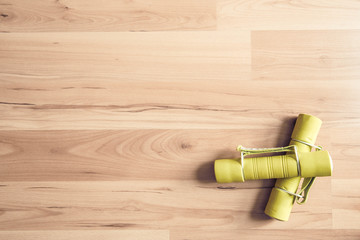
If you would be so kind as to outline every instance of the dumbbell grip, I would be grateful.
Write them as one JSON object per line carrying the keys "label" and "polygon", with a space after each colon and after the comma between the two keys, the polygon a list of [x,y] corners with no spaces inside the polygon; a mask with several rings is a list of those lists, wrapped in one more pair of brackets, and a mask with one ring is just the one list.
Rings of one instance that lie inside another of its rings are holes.
{"label": "dumbbell grip", "polygon": [[293,156],[289,155],[278,155],[280,156],[263,157],[245,158],[243,163],[244,171],[244,178],[247,180],[265,179],[282,178],[286,178],[298,176],[297,161]]}

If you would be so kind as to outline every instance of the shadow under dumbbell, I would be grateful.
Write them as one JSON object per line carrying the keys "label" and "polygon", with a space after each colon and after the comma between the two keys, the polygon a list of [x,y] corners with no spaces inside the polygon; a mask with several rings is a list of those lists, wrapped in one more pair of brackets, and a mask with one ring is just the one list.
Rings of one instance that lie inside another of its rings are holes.
{"label": "shadow under dumbbell", "polygon": [[271,192],[273,186],[275,182],[275,180],[256,180],[262,182],[263,187],[261,187],[258,190],[257,196],[252,207],[252,209],[250,212],[250,217],[254,220],[261,221],[268,220],[272,219],[272,218],[265,214],[264,211]]}

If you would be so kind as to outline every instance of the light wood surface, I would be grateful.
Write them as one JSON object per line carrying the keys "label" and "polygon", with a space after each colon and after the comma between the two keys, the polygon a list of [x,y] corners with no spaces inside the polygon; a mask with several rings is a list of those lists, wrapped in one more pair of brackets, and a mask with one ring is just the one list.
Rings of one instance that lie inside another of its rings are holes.
{"label": "light wood surface", "polygon": [[[223,239],[360,239],[360,133],[360,6],[358,1],[278,1],[202,0],[192,1],[138,0],[106,1],[64,0],[50,1],[0,0],[0,240],[25,239],[123,239],[127,240],[170,239],[180,240]],[[244,183],[218,184],[214,180],[213,161],[218,158],[238,157],[235,147],[239,144],[249,147],[274,147],[288,144],[295,118],[300,113],[313,114],[324,121],[317,142],[329,150],[334,162],[333,177],[317,178],[306,205],[295,205],[289,222],[272,220],[263,213],[274,180],[250,181]]]}

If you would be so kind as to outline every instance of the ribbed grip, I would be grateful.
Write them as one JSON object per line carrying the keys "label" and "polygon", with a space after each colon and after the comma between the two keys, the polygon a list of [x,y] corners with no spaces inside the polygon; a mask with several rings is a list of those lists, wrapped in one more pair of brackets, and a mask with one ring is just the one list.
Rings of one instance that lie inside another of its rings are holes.
{"label": "ribbed grip", "polygon": [[264,157],[244,158],[244,175],[245,180],[265,179],[282,178],[286,178],[298,176],[298,172],[296,159],[291,155],[280,155],[278,156]]}

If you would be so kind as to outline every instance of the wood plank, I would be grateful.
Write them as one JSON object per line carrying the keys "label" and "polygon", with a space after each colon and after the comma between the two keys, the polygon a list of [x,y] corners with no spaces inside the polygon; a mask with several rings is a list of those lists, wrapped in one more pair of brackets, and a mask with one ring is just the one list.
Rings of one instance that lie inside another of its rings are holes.
{"label": "wood plank", "polygon": [[266,0],[256,1],[234,0],[217,0],[217,22],[218,30],[236,31],[239,30],[318,30],[347,29],[357,29],[360,21],[360,14],[359,16],[360,5],[358,1],[354,0],[349,0],[323,1],[319,0],[291,1],[276,1]]}
{"label": "wood plank", "polygon": [[359,204],[358,204],[356,209],[333,209],[332,211],[333,221],[334,223],[333,228],[336,229],[359,229],[360,213],[359,206],[358,208]]}
{"label": "wood plank", "polygon": [[196,1],[186,0],[179,1],[153,0],[118,1],[116,0],[106,1],[106,4],[100,0],[92,1],[80,0],[67,0],[47,1],[36,0],[31,2],[19,0],[1,0],[0,32],[86,32],[93,31],[98,32],[121,31],[162,31],[185,30],[216,30],[216,4],[215,0],[200,0]]}
{"label": "wood plank", "polygon": [[360,181],[357,177],[357,179],[332,179],[332,197],[333,229],[360,229],[360,224],[359,226],[360,218]]}
{"label": "wood plank", "polygon": [[83,85],[89,78],[100,83],[105,78],[114,78],[118,81],[138,80],[157,81],[189,80],[193,81],[198,79],[210,81],[214,79],[233,80],[250,80],[251,63],[250,42],[250,31],[232,33],[210,32],[141,32],[131,33],[123,32],[83,33],[79,32],[73,33],[13,33],[0,35],[0,58],[1,80],[5,80],[10,77],[29,78],[33,81],[40,80],[58,80],[69,77],[75,80],[81,80]]}
{"label": "wood plank", "polygon": [[288,81],[295,80],[322,80],[326,81],[333,80],[358,80],[360,77],[360,30],[338,30],[321,31],[256,31],[252,32],[252,58],[253,80],[284,80]]}
{"label": "wood plank", "polygon": [[307,231],[296,229],[284,229],[278,230],[272,229],[268,230],[244,229],[238,230],[234,229],[232,230],[210,230],[206,231],[196,230],[192,230],[190,235],[187,231],[171,231],[172,239],[177,240],[185,239],[198,240],[208,239],[211,240],[216,240],[220,239],[229,240],[234,239],[234,235],[235,236],[241,237],[242,240],[264,239],[271,240],[281,240],[296,239],[319,240],[327,239],[332,240],[359,240],[360,230],[337,230],[327,229],[317,230],[319,229],[305,230]]}
{"label": "wood plank", "polygon": [[355,180],[359,178],[359,174],[358,169],[360,169],[360,164],[359,160],[360,152],[359,136],[357,128],[351,128],[341,127],[337,128],[329,127],[328,126],[327,122],[325,122],[321,131],[319,135],[318,141],[319,145],[324,146],[324,149],[328,150],[331,155],[333,160],[334,168],[332,179],[341,179],[339,180],[351,179]]}
{"label": "wood plank", "polygon": [[[178,230],[171,231],[171,239],[176,240],[190,239],[193,240],[201,240],[205,238],[210,240],[225,239],[223,240],[233,239],[233,236],[242,236],[242,239],[247,240],[251,240],[255,238],[265,238],[269,240],[288,240],[289,238],[293,238],[297,239],[304,238],[311,240],[333,239],[336,240],[357,240],[360,234],[360,230],[333,230],[329,229],[323,230],[312,230],[308,231],[292,229],[290,230],[252,230],[243,229],[239,230],[221,230],[211,231],[191,230],[191,232]],[[35,240],[58,240],[87,239],[91,240],[100,238],[106,240],[116,240],[120,238],[126,240],[130,240],[134,239],[138,240],[157,239],[168,239],[165,235],[167,231],[163,230],[83,230],[68,231],[70,230],[50,230],[46,231],[0,231],[0,236],[2,239],[15,240],[22,239]]]}
{"label": "wood plank", "polygon": [[[55,79],[47,78],[28,81],[31,77],[22,78],[17,76],[3,78],[0,98],[0,130],[54,130],[123,129],[255,129],[274,128],[276,133],[289,118],[294,118],[300,113],[310,113],[322,119],[331,128],[341,127],[359,127],[360,110],[360,86],[357,81],[348,81],[346,85],[341,81],[333,81],[331,85],[324,81],[307,81],[302,82],[294,81],[231,81],[213,80],[210,85],[208,81],[194,81],[176,80],[163,82],[159,81],[135,81],[112,78],[99,81],[94,79],[80,78]],[[276,90],[270,92],[275,86]]]}
{"label": "wood plank", "polygon": [[324,179],[317,182],[308,204],[301,206],[295,206],[292,216],[293,221],[286,223],[270,219],[263,212],[271,188],[267,187],[254,188],[244,183],[222,185],[194,180],[182,181],[142,181],[138,180],[128,181],[84,182],[80,181],[32,182],[2,182],[0,189],[0,202],[2,214],[0,216],[0,230],[83,230],[90,229],[94,230],[109,229],[166,229],[170,230],[199,229],[204,231],[222,229],[260,229],[264,228],[277,229],[291,228],[310,229],[318,229],[331,228],[331,202],[323,200],[330,193],[330,181]]}
{"label": "wood plank", "polygon": [[25,239],[30,240],[77,240],[81,239],[96,240],[100,239],[107,240],[116,240],[120,239],[129,240],[151,240],[155,239],[160,240],[169,240],[169,232],[166,230],[108,230],[104,231],[99,230],[73,231],[61,231],[54,230],[50,231],[0,231],[0,239],[17,240],[21,240]]}
{"label": "wood plank", "polygon": [[[108,180],[130,180],[134,179],[149,180],[181,180],[198,179],[204,181],[215,181],[213,170],[213,160],[221,158],[237,158],[240,154],[234,149],[240,144],[247,147],[267,147],[284,146],[288,144],[293,127],[292,121],[284,122],[283,128],[275,130],[271,128],[240,130],[172,130],[80,131],[0,131],[0,154],[1,158],[0,181],[51,181]],[[334,177],[341,178],[356,179],[358,175],[358,161],[359,147],[354,146],[352,155],[337,146],[337,142],[330,144],[332,138],[338,136],[325,130],[320,133],[319,142],[328,150],[334,160]],[[344,140],[342,144],[352,146],[352,139]],[[350,129],[355,133],[359,130]],[[325,141],[321,139],[330,139]]]}

